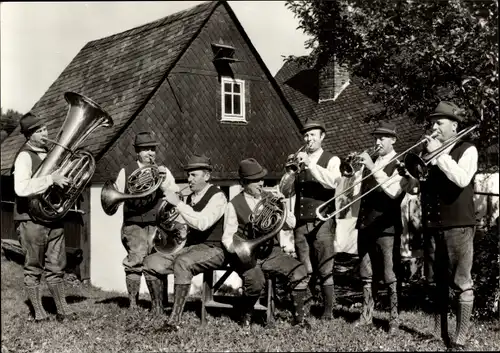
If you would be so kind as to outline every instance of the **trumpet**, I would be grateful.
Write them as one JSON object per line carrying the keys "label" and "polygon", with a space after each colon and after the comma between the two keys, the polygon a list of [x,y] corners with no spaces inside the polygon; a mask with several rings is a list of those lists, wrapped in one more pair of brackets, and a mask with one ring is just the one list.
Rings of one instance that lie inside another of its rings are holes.
{"label": "trumpet", "polygon": [[[326,201],[320,205],[316,209],[316,215],[320,220],[325,221],[334,217],[341,212],[380,186],[390,181],[396,174],[387,179],[384,183],[378,184],[374,187],[363,194],[351,202],[347,204],[340,209],[329,213],[322,212],[326,209],[331,209],[332,201],[334,204],[336,200],[358,185],[364,180],[370,177],[377,172],[384,169],[387,165],[395,161],[399,161],[399,157],[400,158],[405,155],[412,150],[428,141],[424,138],[415,144],[399,154],[393,157],[387,164],[380,167],[374,170],[369,174],[360,179],[357,183],[355,183],[341,193]],[[457,140],[447,142],[440,147],[440,151],[446,150],[445,149]],[[429,136],[434,137],[438,134],[435,132]]]}
{"label": "trumpet", "polygon": [[[342,175],[347,178],[351,177],[362,168],[363,164],[362,165],[360,156],[363,152],[361,153],[356,153],[352,154],[346,158],[342,161],[339,168]],[[377,154],[379,150],[379,146],[374,146],[364,151],[372,158]]]}
{"label": "trumpet", "polygon": [[279,186],[279,191],[287,198],[291,197],[293,192],[293,188],[295,181],[295,175],[301,172],[301,164],[297,158],[298,154],[304,150],[307,147],[307,143],[299,148],[296,152],[287,159],[285,166],[285,170],[286,170],[285,174],[280,181]]}

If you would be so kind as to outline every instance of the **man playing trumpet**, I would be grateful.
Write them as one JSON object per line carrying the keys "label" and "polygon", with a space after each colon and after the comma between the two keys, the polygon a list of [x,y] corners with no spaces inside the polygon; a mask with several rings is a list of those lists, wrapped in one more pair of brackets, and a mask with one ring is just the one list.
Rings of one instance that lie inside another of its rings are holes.
{"label": "man playing trumpet", "polygon": [[[166,331],[174,331],[178,329],[193,277],[207,270],[220,268],[224,264],[225,258],[225,253],[222,247],[221,240],[223,224],[223,215],[227,202],[227,198],[222,190],[209,182],[212,169],[210,158],[204,155],[194,155],[184,168],[188,175],[188,182],[192,194],[188,196],[186,202],[182,201],[177,193],[170,191],[165,192],[165,200],[177,209],[179,215],[176,221],[188,226],[187,240],[183,248],[175,253],[166,253],[159,251],[148,256],[144,262],[144,269],[146,281],[156,288],[160,288],[161,280],[165,278],[170,274],[174,273],[174,305],[170,316],[165,326]],[[152,304],[158,313],[163,313],[161,291],[151,291]]]}
{"label": "man playing trumpet", "polygon": [[[256,266],[251,268],[240,266],[236,260],[235,265],[236,271],[242,279],[244,291],[241,312],[241,325],[248,328],[251,323],[251,315],[254,307],[260,296],[265,284],[265,275],[279,275],[287,278],[294,302],[294,320],[293,325],[299,325],[305,328],[310,328],[309,323],[305,320],[304,305],[304,299],[307,288],[308,277],[306,269],[300,262],[289,255],[284,253],[280,246],[277,235],[268,241],[273,245],[269,248],[264,245],[258,250]],[[234,235],[247,240],[253,230],[250,226],[250,221],[255,212],[255,208],[263,198],[263,192],[264,178],[267,174],[267,170],[260,165],[254,158],[248,158],[240,162],[239,173],[241,183],[243,190],[228,203],[225,213],[224,222],[224,232],[222,238],[222,243],[229,253],[235,254]],[[295,218],[292,213],[288,213],[285,222],[287,227],[291,228],[295,227]]]}
{"label": "man playing trumpet", "polygon": [[[125,271],[126,283],[130,304],[130,309],[136,309],[139,294],[141,277],[143,272],[143,260],[152,251],[152,241],[156,231],[156,211],[162,200],[163,195],[167,190],[178,191],[178,187],[172,174],[165,166],[158,166],[159,172],[164,180],[157,191],[145,199],[125,200],[123,208],[123,224],[121,230],[121,239],[127,255],[123,261]],[[118,191],[130,193],[129,176],[139,168],[155,165],[156,148],[159,144],[151,132],[141,132],[136,135],[134,145],[137,156],[135,160],[120,170],[115,182]],[[155,290],[148,285],[149,291]]]}

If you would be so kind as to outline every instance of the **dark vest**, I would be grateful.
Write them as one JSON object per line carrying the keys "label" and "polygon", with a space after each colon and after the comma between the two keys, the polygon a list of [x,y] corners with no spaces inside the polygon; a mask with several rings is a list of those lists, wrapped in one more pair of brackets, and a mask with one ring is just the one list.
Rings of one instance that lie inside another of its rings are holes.
{"label": "dark vest", "polygon": [[[28,198],[24,197],[18,197],[17,194],[15,199],[14,214],[14,221],[23,221],[32,220],[28,212]],[[17,153],[14,159],[14,162],[20,153],[24,151],[24,152],[28,152],[31,158],[32,162],[32,175],[34,174],[39,166],[42,162],[42,160],[36,151],[33,150],[30,146],[25,144],[21,148]],[[14,173],[15,162],[11,169],[11,172]]]}
{"label": "dark vest", "polygon": [[[422,217],[423,225],[429,228],[433,228],[462,227],[475,225],[475,209],[473,199],[474,192],[473,187],[473,179],[465,188],[461,188],[447,178],[437,165],[430,165],[428,177],[426,181],[421,184]],[[450,150],[450,155],[454,161],[458,161],[468,147],[473,146],[470,142],[459,142]]]}
{"label": "dark vest", "polygon": [[[221,240],[222,238],[224,219],[223,215],[218,221],[214,223],[211,227],[204,231],[200,231],[192,228],[190,228],[187,240],[186,245],[187,246],[198,244],[205,243],[222,248],[222,244]],[[203,210],[207,205],[211,198],[218,193],[223,193],[223,191],[215,185],[211,185],[205,193],[203,197],[194,205],[192,207],[194,211],[199,212]],[[186,204],[191,205],[192,194],[187,197]]]}
{"label": "dark vest", "polygon": [[[241,192],[232,199],[231,202],[235,210],[238,222],[238,229],[237,234],[244,239],[249,239],[254,237],[254,236],[258,237],[262,236],[260,234],[256,234],[252,236],[251,231],[252,233],[251,225],[249,219],[252,212],[249,206],[244,197],[244,192]],[[272,250],[274,246],[280,247],[279,238],[279,232],[273,239],[259,247],[257,251],[258,255],[258,258],[264,258],[268,256]],[[262,196],[266,195],[263,192]]]}
{"label": "dark vest", "polygon": [[[156,217],[157,211],[162,201],[163,193],[160,187],[156,192],[145,198],[133,200],[128,200],[124,202],[123,212],[124,214],[124,224],[136,224],[141,223],[152,224],[156,222]],[[129,193],[128,185],[127,181],[129,176],[139,167],[136,160],[125,167],[125,178],[126,182],[125,189],[125,193]]]}
{"label": "dark vest", "polygon": [[[316,220],[316,215],[315,211],[318,206],[335,196],[335,189],[328,189],[322,186],[319,182],[315,180],[310,170],[308,169],[304,169],[297,175],[295,185],[296,195],[295,216],[298,222],[308,222]],[[334,156],[332,154],[324,150],[316,165],[326,168],[330,159]],[[326,211],[331,212],[335,211],[335,205],[333,201]]]}
{"label": "dark vest", "polygon": [[[386,194],[381,187],[378,187],[361,199],[360,208],[356,225],[357,230],[365,230],[370,229],[370,231],[399,234],[402,232],[401,209],[401,203],[405,195],[403,191],[397,198],[393,199]],[[361,194],[368,192],[378,184],[373,175],[362,181]],[[393,161],[384,167],[383,171],[391,178],[397,166],[397,161]],[[364,167],[363,173],[363,177],[367,176],[371,171]]]}

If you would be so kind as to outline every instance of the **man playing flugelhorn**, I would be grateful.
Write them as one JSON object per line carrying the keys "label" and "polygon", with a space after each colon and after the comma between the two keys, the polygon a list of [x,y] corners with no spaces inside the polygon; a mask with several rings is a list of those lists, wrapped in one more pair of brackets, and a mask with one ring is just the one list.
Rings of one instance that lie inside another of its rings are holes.
{"label": "man playing flugelhorn", "polygon": [[[242,279],[244,291],[241,312],[241,323],[244,328],[250,326],[253,308],[260,296],[265,284],[265,275],[279,275],[287,278],[294,302],[294,325],[299,325],[306,328],[310,328],[309,323],[305,320],[304,301],[308,279],[306,268],[300,262],[289,255],[284,253],[279,244],[279,233],[271,240],[272,248],[259,254],[256,266],[250,268],[239,266],[238,262],[234,262],[236,271]],[[248,239],[249,233],[253,231],[249,225],[256,207],[263,198],[263,192],[264,178],[267,174],[267,170],[260,165],[254,158],[248,158],[240,162],[239,174],[243,190],[230,201],[226,208],[224,220],[224,232],[222,238],[222,243],[229,253],[235,254],[234,239],[235,235],[243,239]],[[289,228],[295,227],[295,218],[292,213],[288,213],[285,223]]]}
{"label": "man playing flugelhorn", "polygon": [[[177,221],[188,226],[187,241],[182,249],[175,253],[165,253],[158,251],[148,256],[144,262],[144,270],[147,283],[159,288],[163,279],[170,274],[174,274],[174,305],[170,316],[164,328],[168,331],[174,331],[178,329],[181,322],[181,318],[189,293],[191,282],[194,276],[207,270],[220,268],[224,264],[225,258],[225,253],[222,247],[221,240],[223,224],[223,215],[227,200],[223,190],[209,182],[212,169],[211,159],[204,155],[193,155],[183,169],[187,172],[189,186],[192,193],[188,197],[186,202],[182,201],[177,193],[170,191],[166,191],[164,200],[176,208],[179,213]],[[161,292],[152,292],[152,305],[159,313],[163,312]]]}
{"label": "man playing flugelhorn", "polygon": [[[158,189],[146,199],[125,200],[123,208],[123,224],[121,230],[121,237],[122,243],[128,254],[123,261],[125,271],[126,283],[130,304],[130,309],[136,309],[139,294],[141,277],[143,272],[143,260],[152,251],[152,241],[156,231],[156,211],[162,200],[165,191],[170,190],[174,192],[179,191],[172,173],[164,166],[159,166],[158,169],[164,180]],[[159,144],[151,132],[141,132],[136,135],[134,146],[137,156],[135,160],[120,170],[115,182],[118,191],[130,193],[129,177],[139,168],[155,165],[156,148]],[[152,291],[148,284],[148,290]]]}

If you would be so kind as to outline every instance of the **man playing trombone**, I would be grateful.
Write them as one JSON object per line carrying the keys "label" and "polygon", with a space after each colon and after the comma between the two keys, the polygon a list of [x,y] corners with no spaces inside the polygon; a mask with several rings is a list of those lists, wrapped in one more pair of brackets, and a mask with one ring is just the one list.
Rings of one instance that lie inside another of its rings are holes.
{"label": "man playing trombone", "polygon": [[[355,326],[371,325],[373,316],[375,290],[377,281],[380,276],[389,289],[390,307],[389,332],[394,333],[398,326],[398,317],[397,274],[400,264],[400,245],[402,226],[400,205],[404,196],[405,189],[408,185],[407,179],[399,175],[398,170],[399,162],[393,145],[396,141],[396,127],[393,123],[382,122],[373,130],[378,157],[373,161],[368,153],[364,152],[359,155],[360,163],[365,166],[355,174],[362,174],[361,188],[362,198],[356,226],[358,230],[358,253],[360,260],[360,275],[363,285],[363,302],[361,318],[355,322]],[[381,259],[376,255],[381,254]],[[376,280],[371,279],[375,276]]]}
{"label": "man playing trombone", "polygon": [[294,207],[297,224],[294,233],[294,238],[296,253],[299,259],[304,265],[309,275],[313,275],[310,286],[314,291],[316,275],[320,278],[321,284],[324,310],[322,315],[323,319],[331,320],[335,300],[333,275],[334,265],[334,240],[336,224],[335,219],[331,218],[325,221],[318,219],[315,212],[316,208],[325,201],[331,199],[335,194],[335,190],[340,180],[341,174],[339,169],[340,159],[331,153],[324,151],[321,145],[325,137],[326,129],[323,122],[312,120],[307,120],[301,131],[306,144],[305,151],[300,151],[296,157],[300,167],[295,183],[296,202]]}
{"label": "man playing trombone", "polygon": [[[156,210],[166,190],[179,191],[172,174],[165,166],[158,166],[159,173],[165,178],[157,191],[147,198],[128,200],[124,202],[123,211],[123,224],[121,230],[121,237],[122,243],[128,254],[123,261],[126,279],[126,285],[130,302],[130,309],[136,309],[139,294],[141,277],[143,272],[143,260],[152,251],[152,241],[156,231]],[[132,181],[130,177],[139,168],[155,165],[156,148],[159,144],[151,132],[141,132],[136,135],[134,145],[137,158],[119,171],[115,184],[120,192],[131,193]],[[148,290],[152,291],[148,284]],[[135,182],[141,183],[136,179]]]}
{"label": "man playing trombone", "polygon": [[457,130],[460,123],[464,122],[463,110],[449,102],[440,102],[430,118],[434,137],[427,136],[427,150],[429,154],[438,152],[431,160],[427,178],[421,182],[422,220],[425,231],[427,272],[426,276],[431,288],[435,286],[433,295],[435,308],[435,330],[440,333],[446,344],[449,344],[447,321],[449,286],[454,290],[458,298],[456,330],[452,346],[460,349],[464,347],[469,328],[474,298],[471,271],[473,259],[473,242],[475,231],[475,211],[473,199],[473,178],[477,170],[478,154],[476,147],[471,142],[459,141]]}
{"label": "man playing trombone", "polygon": [[[144,262],[144,269],[146,281],[151,284],[156,283],[157,288],[160,289],[161,280],[169,274],[174,274],[174,305],[170,316],[164,328],[169,331],[176,331],[179,327],[184,307],[188,297],[191,284],[193,277],[207,270],[220,268],[225,263],[225,253],[222,247],[223,216],[227,201],[226,196],[222,190],[209,182],[212,169],[210,158],[204,155],[193,155],[184,168],[188,175],[189,188],[193,192],[187,198],[186,202],[182,201],[177,193],[170,191],[166,191],[164,200],[177,209],[178,215],[177,221],[187,225],[188,231],[186,243],[178,251],[162,250],[154,245],[157,251],[146,258]],[[151,294],[153,306],[162,312],[162,295],[160,291],[153,291]]]}

